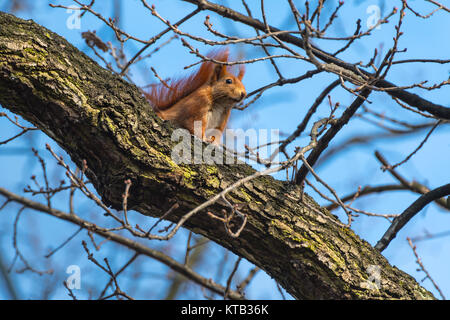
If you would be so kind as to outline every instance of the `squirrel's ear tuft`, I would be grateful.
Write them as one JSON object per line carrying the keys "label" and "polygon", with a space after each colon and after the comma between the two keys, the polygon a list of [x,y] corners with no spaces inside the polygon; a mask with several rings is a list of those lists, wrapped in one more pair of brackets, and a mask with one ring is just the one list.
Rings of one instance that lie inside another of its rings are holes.
{"label": "squirrel's ear tuft", "polygon": [[214,72],[212,77],[212,81],[215,82],[217,81],[224,76],[227,72],[227,66],[225,65],[217,64],[216,66],[215,64]]}
{"label": "squirrel's ear tuft", "polygon": [[[212,66],[213,68],[212,70],[211,81],[217,81],[227,73],[227,66],[225,65],[217,64],[210,61],[205,63],[209,66],[213,65]],[[223,48],[221,49],[212,51],[206,56],[217,61],[224,62],[228,62],[229,50],[228,48]]]}
{"label": "squirrel's ear tuft", "polygon": [[239,70],[238,79],[242,81],[243,78],[245,74],[245,65],[241,64],[240,66],[239,64]]}

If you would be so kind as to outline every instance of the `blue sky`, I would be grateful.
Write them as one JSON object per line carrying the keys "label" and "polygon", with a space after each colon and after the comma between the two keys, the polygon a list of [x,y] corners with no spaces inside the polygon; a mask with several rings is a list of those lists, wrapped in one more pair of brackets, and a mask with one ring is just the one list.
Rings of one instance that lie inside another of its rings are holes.
{"label": "blue sky", "polygon": [[[382,139],[365,146],[356,146],[332,158],[317,168],[317,173],[342,195],[355,191],[359,185],[376,185],[395,182],[388,173],[382,171],[373,154],[374,150],[379,150],[394,164],[416,148],[427,132],[421,131],[416,136]],[[288,134],[295,129],[319,93],[335,78],[331,75],[321,75],[300,83],[273,89],[245,111],[233,110],[230,128],[278,129]],[[407,52],[397,54],[397,59],[418,58],[431,58],[448,59],[450,51],[450,36],[441,30],[448,30],[450,21],[444,12],[438,12],[431,19],[422,20],[409,13],[402,24],[404,33],[399,44],[400,48],[408,48]],[[434,188],[449,182],[450,138],[447,124],[439,127],[420,151],[398,170],[405,176]],[[418,236],[427,233],[447,232],[450,220],[449,213],[432,204],[427,207],[406,226],[383,254],[395,265],[421,281],[425,274],[416,271],[417,265],[405,238]],[[9,188],[19,193],[29,181],[31,174],[39,174],[38,162],[30,158],[30,145],[36,146],[47,161],[51,160],[42,148],[50,139],[42,134],[34,133],[28,137],[0,148],[0,159],[2,166],[0,186]],[[46,1],[35,1],[32,10],[18,13],[20,17],[33,20],[64,37],[81,50],[94,57],[81,38],[81,31],[94,30],[105,40],[112,40],[112,33],[98,19],[88,14],[82,19],[81,30],[67,28],[66,23],[69,14],[63,9],[50,9]],[[153,66],[163,78],[183,74],[183,67],[197,61],[178,41],[173,41],[150,59],[131,68],[132,80],[139,86],[157,82],[149,68]],[[446,296],[450,296],[450,280],[447,275],[450,258],[450,244],[447,237],[417,242],[417,249],[425,265]],[[361,19],[364,31],[368,17],[367,8],[371,5],[378,5],[383,15],[391,11],[393,5],[400,7],[400,1],[354,1],[346,1],[329,36],[351,35],[354,31],[356,19]],[[121,26],[129,33],[145,39],[161,31],[165,26],[142,7],[140,1],[122,1]],[[349,62],[368,61],[376,49],[390,48],[398,19],[396,14],[388,25],[383,25],[370,36],[357,41],[352,48],[338,57]],[[431,84],[448,79],[450,69],[448,65],[401,64],[393,67],[388,80],[398,85],[408,85],[425,79]],[[378,213],[400,213],[418,197],[410,192],[396,191],[395,192],[369,196],[355,202],[355,207]],[[24,238],[31,242],[38,235],[28,234],[27,227],[36,225],[44,235],[51,228],[52,237],[45,237],[45,245],[52,246],[77,229],[49,218],[41,218],[28,213],[22,227]],[[385,219],[360,216],[351,226],[356,233],[374,245],[389,225]],[[412,123],[417,123],[423,119],[400,108],[385,94],[375,93],[370,96],[372,109]],[[244,82],[248,92],[278,79],[269,63],[256,63],[248,66]],[[295,23],[289,14],[286,2],[266,1],[269,23],[280,28],[295,29]],[[173,23],[194,9],[189,3],[173,0],[154,0],[157,11]],[[251,298],[280,298],[271,278],[261,272],[248,292]],[[352,119],[349,125],[339,133],[332,145],[358,135],[380,132],[378,128],[359,119]],[[13,255],[11,240],[12,226],[16,208],[12,208],[0,215],[1,244],[11,261]],[[252,36],[254,31],[209,13],[214,27],[228,34]],[[303,62],[279,60],[280,70],[286,78],[299,75],[314,68]],[[448,106],[450,90],[447,86],[438,91],[410,90],[436,103]],[[201,13],[180,28],[205,37],[210,37],[203,25],[206,13]],[[341,104],[343,110],[355,98],[340,87],[332,92],[332,100]],[[34,277],[17,277],[22,298],[27,296],[27,287],[33,285]],[[314,42],[323,49],[330,52],[342,46],[342,42],[332,42],[323,40]],[[15,130],[0,118],[0,140],[14,134]],[[264,52],[239,46],[236,51],[242,50],[246,58],[262,57]],[[94,8],[107,16],[112,14],[111,1],[103,1]],[[173,244],[179,244],[178,253],[182,257],[187,233],[181,233]],[[421,1],[408,1],[421,12],[429,12],[431,7]],[[325,102],[312,120],[315,121],[328,114],[329,107]],[[61,254],[60,278],[65,276],[63,270],[70,253]],[[162,275],[168,270],[157,263],[152,263],[154,274]],[[142,44],[128,43],[126,52],[130,57]],[[249,0],[254,16],[260,17],[259,2]],[[93,214],[94,210],[88,202],[80,199],[80,208]],[[56,178],[63,177],[64,171],[52,166],[49,171]],[[235,10],[245,12],[240,2],[227,1]],[[88,279],[93,266],[89,263],[76,261],[82,263]],[[79,240],[72,242],[66,251],[79,250]],[[36,248],[25,240],[23,251],[33,252]],[[307,190],[320,204],[326,204],[313,190]],[[149,283],[161,283],[161,277],[149,275]],[[421,284],[438,296],[430,282],[426,280]],[[296,141],[296,145],[306,144],[309,136],[305,135]],[[60,290],[51,298],[66,298],[64,290]],[[323,15],[328,16],[335,6],[324,7]],[[224,251],[212,249],[218,262]],[[245,276],[250,264],[244,262],[241,275]],[[60,0],[52,3],[69,5],[73,2]],[[138,294],[157,297],[157,293],[138,292]],[[116,257],[118,265],[129,256]],[[62,197],[59,202],[64,210],[67,205]],[[208,49],[198,44],[199,49],[206,53]],[[283,180],[284,172],[275,176]],[[6,298],[2,293],[0,285],[0,298]],[[143,268],[151,264],[142,263]],[[95,283],[96,277],[89,280]],[[210,270],[201,270],[209,274]]]}

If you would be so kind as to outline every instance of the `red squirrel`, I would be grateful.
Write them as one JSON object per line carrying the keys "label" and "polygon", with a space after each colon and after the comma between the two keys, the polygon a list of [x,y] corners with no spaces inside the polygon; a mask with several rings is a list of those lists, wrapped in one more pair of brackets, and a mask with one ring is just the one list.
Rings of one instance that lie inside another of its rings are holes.
{"label": "red squirrel", "polygon": [[[231,74],[230,66],[215,63],[211,61],[204,61],[198,71],[184,78],[171,80],[166,83],[161,83],[152,87],[145,95],[152,105],[158,116],[165,120],[172,121],[175,125],[189,130],[191,134],[195,134],[204,141],[211,142],[218,144],[225,128],[233,106],[244,99],[246,95],[245,87],[241,82],[245,72],[244,66],[240,64],[238,75]],[[222,62],[228,62],[229,49],[223,49],[207,54],[207,58]],[[197,120],[201,127],[201,137],[199,130],[194,130],[194,124]]]}

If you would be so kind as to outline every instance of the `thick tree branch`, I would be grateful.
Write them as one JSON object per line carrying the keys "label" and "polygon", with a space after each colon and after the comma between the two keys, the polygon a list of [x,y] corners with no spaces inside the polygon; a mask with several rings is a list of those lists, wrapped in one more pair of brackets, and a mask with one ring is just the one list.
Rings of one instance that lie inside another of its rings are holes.
{"label": "thick tree branch", "polygon": [[[86,173],[105,203],[117,209],[122,207],[123,180],[130,179],[132,183],[127,207],[149,216],[159,217],[177,202],[179,206],[164,218],[177,222],[183,215],[225,189],[229,185],[256,172],[246,164],[228,165],[176,165],[171,158],[171,151],[176,143],[170,140],[173,127],[157,118],[137,88],[101,67],[56,34],[30,21],[25,21],[0,12],[0,104],[37,126],[68,152],[74,162],[81,168],[84,158],[89,168]],[[381,254],[347,228],[341,226],[333,215],[321,208],[307,195],[302,197],[300,188],[265,175],[252,181],[248,181],[227,195],[227,201],[240,205],[239,210],[248,217],[246,226],[237,238],[230,237],[221,222],[200,211],[186,221],[185,227],[214,241],[263,269],[296,298],[375,299],[433,299],[432,295],[407,274],[390,265]],[[367,281],[371,276],[368,270],[374,265],[380,266],[381,288],[374,290],[372,284]],[[212,212],[221,212],[226,206],[215,203],[207,209]]]}

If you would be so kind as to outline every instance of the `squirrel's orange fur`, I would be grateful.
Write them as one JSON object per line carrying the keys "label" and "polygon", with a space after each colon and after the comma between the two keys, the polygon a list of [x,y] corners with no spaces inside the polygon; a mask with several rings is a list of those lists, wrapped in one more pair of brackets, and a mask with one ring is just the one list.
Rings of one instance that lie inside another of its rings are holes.
{"label": "squirrel's orange fur", "polygon": [[[230,115],[232,107],[237,103],[243,100],[246,95],[245,88],[241,81],[245,72],[244,66],[240,64],[238,76],[232,74],[229,66],[218,64],[206,60],[196,72],[184,78],[168,81],[168,87],[161,83],[151,88],[145,95],[152,105],[155,111],[162,119],[169,120],[181,127],[185,128],[203,140],[218,143]],[[228,49],[212,52],[207,57],[217,61],[228,62]],[[194,121],[201,123],[201,132],[194,132]],[[215,129],[212,134],[210,129]]]}

